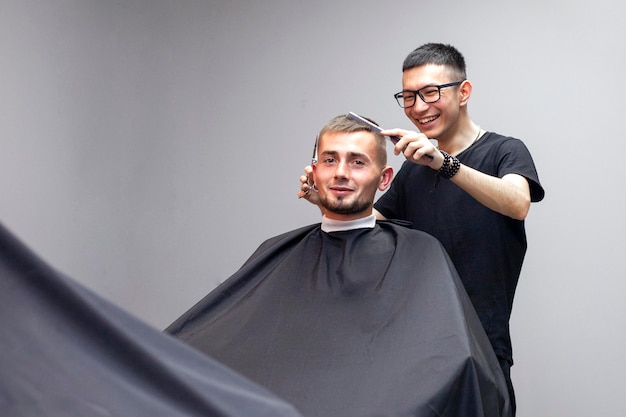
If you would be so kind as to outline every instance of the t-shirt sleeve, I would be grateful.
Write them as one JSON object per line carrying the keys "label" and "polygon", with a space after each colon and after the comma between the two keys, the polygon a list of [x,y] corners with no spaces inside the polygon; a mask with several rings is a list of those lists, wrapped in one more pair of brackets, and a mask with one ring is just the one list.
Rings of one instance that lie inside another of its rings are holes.
{"label": "t-shirt sleeve", "polygon": [[531,201],[536,202],[540,201],[544,198],[545,192],[539,181],[538,174],[530,152],[522,141],[518,139],[511,138],[504,142],[501,149],[499,165],[498,166],[498,176],[502,177],[507,174],[517,174],[521,175],[527,179],[530,187]]}

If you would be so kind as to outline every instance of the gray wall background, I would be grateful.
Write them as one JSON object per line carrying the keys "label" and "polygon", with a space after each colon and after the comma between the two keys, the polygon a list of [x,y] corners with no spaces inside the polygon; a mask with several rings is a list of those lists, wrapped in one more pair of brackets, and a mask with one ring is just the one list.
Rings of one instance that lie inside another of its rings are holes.
{"label": "gray wall background", "polygon": [[399,1],[189,0],[0,0],[0,221],[52,265],[160,329],[164,327],[237,269],[265,238],[320,219],[315,208],[296,198],[302,168],[309,162],[315,134],[321,125],[336,114],[355,111],[372,117],[386,127],[413,127],[391,97],[400,87],[402,61],[408,52],[426,41],[451,42],[465,54],[474,89],[469,113],[483,128],[522,138],[532,152],[548,197],[532,207],[527,223],[529,248],[511,320],[516,363],[512,373],[518,394],[519,416],[626,416],[623,399],[626,343],[624,184],[623,78],[626,71],[625,3],[616,1]]}

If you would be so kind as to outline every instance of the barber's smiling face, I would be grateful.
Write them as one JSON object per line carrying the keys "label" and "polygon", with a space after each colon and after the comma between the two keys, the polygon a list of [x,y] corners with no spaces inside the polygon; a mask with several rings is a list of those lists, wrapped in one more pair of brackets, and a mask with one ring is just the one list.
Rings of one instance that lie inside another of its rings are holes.
{"label": "barber's smiling face", "polygon": [[[440,99],[433,103],[425,103],[421,98],[417,97],[413,106],[404,109],[405,113],[418,129],[428,137],[434,139],[445,139],[446,133],[452,131],[459,117],[460,106],[464,104],[459,95],[460,86],[455,86],[440,89]],[[439,65],[426,64],[403,71],[402,84],[403,90],[418,90],[428,86],[435,86],[463,80],[456,79],[446,67]]]}
{"label": "barber's smiling face", "polygon": [[340,220],[351,220],[367,216],[371,214],[376,191],[385,189],[389,185],[392,175],[391,168],[380,166],[377,162],[377,154],[376,137],[369,131],[358,131],[349,133],[343,132],[327,132],[320,138],[318,148],[318,163],[313,168],[315,183],[319,193],[320,202],[326,210],[325,215],[329,218]]}

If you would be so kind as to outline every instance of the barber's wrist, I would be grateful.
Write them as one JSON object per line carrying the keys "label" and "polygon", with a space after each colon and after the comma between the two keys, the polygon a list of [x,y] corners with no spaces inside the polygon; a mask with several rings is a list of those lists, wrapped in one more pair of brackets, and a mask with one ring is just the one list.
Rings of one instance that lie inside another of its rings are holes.
{"label": "barber's wrist", "polygon": [[439,170],[437,171],[437,175],[443,178],[447,179],[451,179],[457,173],[460,168],[460,161],[455,156],[451,155],[444,151],[440,151],[444,157],[443,163]]}

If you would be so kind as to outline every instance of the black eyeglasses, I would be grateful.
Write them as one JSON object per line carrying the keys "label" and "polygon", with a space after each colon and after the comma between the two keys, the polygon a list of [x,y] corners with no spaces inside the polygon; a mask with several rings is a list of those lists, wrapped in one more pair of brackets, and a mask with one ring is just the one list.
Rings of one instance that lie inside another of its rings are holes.
{"label": "black eyeglasses", "polygon": [[408,108],[414,106],[416,101],[416,96],[419,96],[424,103],[433,103],[438,101],[441,96],[441,89],[459,85],[464,81],[454,82],[440,85],[426,86],[418,90],[404,90],[393,95],[402,109],[403,108]]}

